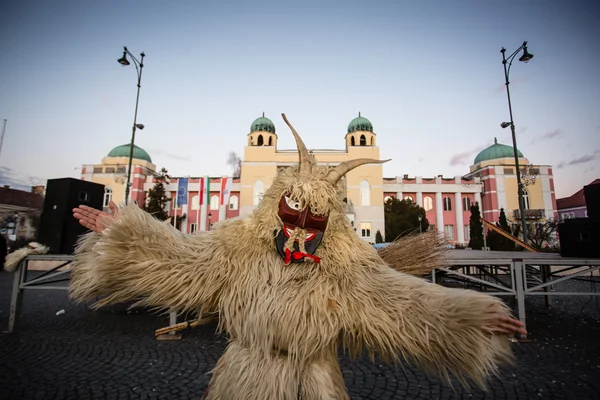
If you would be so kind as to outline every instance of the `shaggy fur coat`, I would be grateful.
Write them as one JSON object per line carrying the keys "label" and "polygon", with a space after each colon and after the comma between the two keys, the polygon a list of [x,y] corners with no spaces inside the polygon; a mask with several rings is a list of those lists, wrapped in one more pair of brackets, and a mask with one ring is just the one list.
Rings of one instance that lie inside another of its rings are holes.
{"label": "shaggy fur coat", "polygon": [[[487,377],[496,372],[499,363],[512,360],[507,337],[485,334],[481,327],[493,323],[492,306],[508,314],[508,310],[498,298],[471,291],[445,288],[390,268],[372,247],[357,237],[344,213],[339,188],[327,179],[332,168],[313,165],[310,175],[300,173],[301,168],[288,168],[280,172],[252,215],[219,223],[214,230],[194,235],[182,234],[167,223],[158,221],[135,205],[120,208],[115,222],[101,233],[90,233],[81,239],[75,256],[70,295],[78,301],[91,301],[102,295],[95,307],[140,299],[135,305],[161,307],[182,312],[218,312],[219,326],[230,338],[229,345],[215,367],[206,398],[211,400],[238,399],[297,399],[299,393],[305,400],[349,399],[337,358],[340,347],[355,357],[364,352],[394,363],[405,361],[447,379],[451,373],[464,384],[471,382],[483,387]],[[329,221],[321,244],[315,253],[322,261],[285,264],[275,248],[274,237],[282,225],[277,213],[279,199],[286,193],[317,212],[329,214]]]}

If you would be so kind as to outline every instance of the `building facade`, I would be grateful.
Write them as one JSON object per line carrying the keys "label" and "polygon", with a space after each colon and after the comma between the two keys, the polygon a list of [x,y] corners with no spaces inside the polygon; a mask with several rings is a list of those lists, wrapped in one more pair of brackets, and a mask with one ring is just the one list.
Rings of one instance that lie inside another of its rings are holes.
{"label": "building facade", "polygon": [[[425,209],[430,228],[441,234],[451,243],[467,245],[470,239],[469,232],[470,206],[477,203],[484,219],[493,223],[498,222],[501,208],[505,210],[508,220],[515,226],[519,225],[520,216],[513,148],[496,142],[480,152],[464,176],[445,177],[398,176],[384,179],[381,164],[366,164],[351,171],[341,180],[346,196],[346,213],[357,235],[366,242],[374,242],[377,231],[385,234],[384,202],[388,198],[409,199]],[[297,149],[279,149],[275,124],[263,114],[251,124],[247,134],[240,177],[173,177],[165,184],[169,205],[169,212],[175,225],[184,232],[189,233],[199,230],[209,230],[213,224],[221,220],[251,214],[279,172],[299,162]],[[519,163],[522,170],[526,219],[531,222],[543,222],[558,217],[551,166],[531,164],[519,151]],[[363,158],[380,159],[377,136],[370,121],[360,114],[347,125],[342,149],[308,149],[319,165],[333,166],[348,160]],[[111,201],[123,202],[130,145],[122,145],[112,149],[100,164],[83,165],[81,178],[105,185],[104,207]],[[134,149],[131,199],[141,206],[145,204],[147,191],[155,184],[154,177],[156,168],[147,152],[135,145]],[[177,190],[185,191],[187,205],[176,205]],[[228,200],[224,203],[222,186],[228,179],[230,183],[227,189]],[[206,182],[210,182],[210,193],[203,194]],[[187,182],[181,190],[180,182]]]}
{"label": "building facade", "polygon": [[448,242],[466,245],[470,239],[470,232],[469,225],[471,205],[475,203],[481,204],[481,197],[483,190],[483,184],[478,177],[468,179],[460,176],[445,178],[441,175],[433,178],[411,177],[404,175],[403,177],[389,178],[384,178],[385,196],[385,202],[390,198],[396,198],[402,200],[409,200],[426,210],[426,217],[429,223],[429,229],[436,231],[443,236]]}
{"label": "building facade", "polygon": [[[516,169],[513,147],[498,143],[496,138],[494,144],[480,152],[476,157],[467,176],[480,179],[483,184],[482,199],[480,205],[482,217],[488,221],[496,223],[499,219],[500,210],[504,208],[507,218],[514,227],[519,225],[520,215]],[[525,219],[530,222],[544,222],[548,220],[554,220],[558,217],[553,175],[551,166],[532,164],[518,150],[518,157],[523,187],[524,209]]]}
{"label": "building facade", "polygon": [[[584,193],[584,187],[571,196],[563,198],[557,200],[558,217],[560,221],[564,221],[565,219],[582,218],[587,218],[587,204]],[[600,184],[600,179],[596,179],[588,185]]]}
{"label": "building facade", "polygon": [[[298,162],[298,149],[278,149],[275,124],[263,115],[251,124],[246,143],[241,171],[240,187],[241,215],[249,215],[258,204],[263,194],[269,187],[281,168],[286,168]],[[382,168],[382,164],[367,164],[350,171],[342,181],[345,188],[347,205],[346,213],[359,237],[367,242],[375,242],[376,231],[385,234],[383,200],[384,194]],[[352,159],[365,158],[380,159],[375,133],[371,122],[360,114],[348,124],[344,138],[345,148],[340,150],[307,148],[314,157],[318,165],[334,166]]]}

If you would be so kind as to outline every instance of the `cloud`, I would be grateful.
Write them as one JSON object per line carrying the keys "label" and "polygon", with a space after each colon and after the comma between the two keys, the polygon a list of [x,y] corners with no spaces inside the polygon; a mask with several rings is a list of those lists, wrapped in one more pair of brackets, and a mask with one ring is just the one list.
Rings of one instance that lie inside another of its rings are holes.
{"label": "cloud", "polygon": [[44,180],[38,177],[27,175],[22,174],[8,167],[0,166],[0,185],[7,185],[14,189],[27,190],[27,191],[31,190],[31,186],[45,184]]}
{"label": "cloud", "polygon": [[469,160],[470,160],[472,153],[473,152],[461,152],[463,153],[459,153],[452,156],[449,163],[450,166],[462,165],[466,165]]}
{"label": "cloud", "polygon": [[567,166],[573,166],[588,163],[597,159],[600,158],[600,149],[591,153],[578,158],[573,159],[569,161],[564,161],[560,162],[557,166],[557,170],[563,168]]}
{"label": "cloud", "polygon": [[472,161],[473,156],[489,146],[488,144],[484,145],[481,145],[469,151],[459,153],[451,156],[449,163],[450,166],[465,165],[470,165]]}
{"label": "cloud", "polygon": [[173,154],[159,149],[147,149],[148,152],[154,156],[156,155],[165,157],[181,161],[189,161],[190,157],[189,156],[185,156]]}
{"label": "cloud", "polygon": [[531,140],[530,144],[532,144],[540,140],[543,141],[553,140],[554,139],[558,139],[564,136],[564,132],[562,129],[558,128],[554,130],[546,133],[542,135],[535,137]]}

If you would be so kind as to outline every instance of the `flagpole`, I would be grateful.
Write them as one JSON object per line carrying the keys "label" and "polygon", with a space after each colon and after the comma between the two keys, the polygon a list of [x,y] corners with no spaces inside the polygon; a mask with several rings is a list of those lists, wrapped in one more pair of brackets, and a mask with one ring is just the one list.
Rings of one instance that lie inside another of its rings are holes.
{"label": "flagpole", "polygon": [[188,230],[188,220],[187,215],[189,211],[189,205],[188,207],[189,199],[189,175],[186,179],[185,201],[185,202],[182,207],[182,215],[185,214],[187,219],[183,220],[182,219],[181,227],[181,231],[185,234],[187,234]]}
{"label": "flagpole", "polygon": [[198,180],[199,185],[198,198],[198,208],[196,211],[196,231],[200,230],[200,216],[201,212],[200,212],[202,204],[203,204],[202,198],[203,194],[203,178],[199,176],[199,182]]}
{"label": "flagpole", "polygon": [[206,231],[207,219],[207,210],[208,206],[207,204],[209,197],[209,193],[207,193],[210,189],[209,190],[210,184],[210,179],[208,176],[204,176],[203,180],[204,180],[203,190],[201,195],[203,200],[202,203],[200,213],[201,220],[200,225],[200,231]]}
{"label": "flagpole", "polygon": [[178,201],[177,203],[178,198],[179,184],[179,178],[177,178],[177,182],[175,194],[175,198],[174,215],[174,225],[173,225],[177,230],[176,226],[177,216],[177,209]]}

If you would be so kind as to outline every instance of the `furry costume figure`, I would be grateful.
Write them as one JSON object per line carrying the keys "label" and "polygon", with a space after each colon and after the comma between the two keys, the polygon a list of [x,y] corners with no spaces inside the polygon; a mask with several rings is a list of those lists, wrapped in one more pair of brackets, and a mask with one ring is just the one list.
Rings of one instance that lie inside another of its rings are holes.
{"label": "furry costume figure", "polygon": [[299,136],[284,117],[296,139],[300,157],[299,167],[286,169],[277,176],[251,216],[219,223],[216,229],[196,235],[185,235],[133,205],[121,207],[113,217],[85,207],[74,210],[81,223],[95,230],[80,241],[74,262],[70,292],[72,298],[83,302],[105,295],[95,306],[140,299],[136,305],[164,307],[177,311],[218,312],[220,329],[228,334],[230,343],[215,367],[206,398],[211,400],[234,399],[295,399],[300,395],[306,400],[349,399],[337,358],[340,345],[354,357],[366,352],[393,362],[407,361],[447,378],[452,374],[465,384],[470,380],[483,387],[485,378],[496,371],[498,363],[511,360],[511,350],[506,336],[494,334],[494,330],[506,333],[520,331],[519,323],[507,317],[508,311],[499,299],[477,292],[445,288],[389,268],[372,247],[357,237],[344,213],[338,181],[349,170],[363,164],[381,162],[367,159],[348,161],[334,168],[315,165]]}

